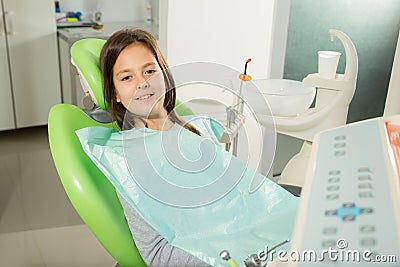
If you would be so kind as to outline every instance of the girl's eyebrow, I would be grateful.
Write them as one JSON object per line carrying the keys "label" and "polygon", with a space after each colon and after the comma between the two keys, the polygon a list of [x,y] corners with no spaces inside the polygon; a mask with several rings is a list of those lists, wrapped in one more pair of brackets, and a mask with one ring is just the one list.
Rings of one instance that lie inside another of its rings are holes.
{"label": "girl's eyebrow", "polygon": [[156,63],[154,62],[149,62],[145,64],[144,64],[142,68],[145,68],[149,66],[156,65]]}
{"label": "girl's eyebrow", "polygon": [[[120,71],[115,75],[118,76],[124,73],[129,72],[133,72],[133,70],[128,68],[129,69],[124,69]],[[149,63],[145,63],[142,67],[142,69],[146,68],[150,66],[156,65],[156,63],[154,62],[147,62]]]}

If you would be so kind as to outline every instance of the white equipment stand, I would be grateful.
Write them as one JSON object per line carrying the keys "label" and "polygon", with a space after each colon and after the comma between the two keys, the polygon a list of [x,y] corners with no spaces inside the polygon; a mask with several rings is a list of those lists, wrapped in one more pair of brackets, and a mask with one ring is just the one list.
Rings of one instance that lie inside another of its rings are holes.
{"label": "white equipment stand", "polygon": [[[277,183],[302,187],[309,159],[313,138],[318,132],[346,124],[348,108],[355,92],[358,69],[358,56],[354,45],[350,38],[345,34],[338,30],[331,29],[329,32],[332,42],[336,37],[341,41],[344,47],[346,56],[346,66],[344,74],[336,74],[333,80],[322,77],[317,73],[309,74],[302,82],[304,86],[317,87],[316,105],[305,112],[294,117],[274,117],[277,132],[298,138],[304,141],[301,151],[292,158],[285,167],[278,182]],[[268,115],[257,114],[259,123],[265,125],[269,123]]]}

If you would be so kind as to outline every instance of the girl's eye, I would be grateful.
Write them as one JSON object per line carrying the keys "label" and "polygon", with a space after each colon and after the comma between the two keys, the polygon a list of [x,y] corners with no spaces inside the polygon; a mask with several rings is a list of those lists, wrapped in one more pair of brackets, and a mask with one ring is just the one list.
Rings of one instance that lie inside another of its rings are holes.
{"label": "girl's eye", "polygon": [[157,71],[154,69],[149,70],[145,71],[145,75],[146,73],[147,75],[155,73]]}
{"label": "girl's eye", "polygon": [[127,81],[131,79],[133,77],[131,76],[126,76],[121,79],[123,81]]}

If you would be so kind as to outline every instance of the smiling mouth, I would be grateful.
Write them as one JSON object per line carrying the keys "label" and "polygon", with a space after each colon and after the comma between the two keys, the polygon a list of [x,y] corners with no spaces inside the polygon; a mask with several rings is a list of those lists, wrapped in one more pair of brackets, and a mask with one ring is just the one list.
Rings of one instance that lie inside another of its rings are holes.
{"label": "smiling mouth", "polygon": [[146,94],[142,96],[135,99],[136,100],[146,100],[153,96],[155,94]]}

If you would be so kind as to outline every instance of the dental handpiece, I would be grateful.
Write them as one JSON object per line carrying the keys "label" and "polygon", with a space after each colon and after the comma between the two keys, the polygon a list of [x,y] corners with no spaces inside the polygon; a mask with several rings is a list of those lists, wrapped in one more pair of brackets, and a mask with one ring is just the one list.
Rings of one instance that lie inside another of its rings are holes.
{"label": "dental handpiece", "polygon": [[[269,256],[265,254],[269,252],[266,252],[263,251],[259,253],[261,254],[252,254],[247,257],[244,262],[246,267],[264,267],[268,264],[262,265],[262,261],[266,261],[268,257]],[[272,247],[269,251],[273,251],[279,247],[289,242],[289,240],[287,239]]]}
{"label": "dental handpiece", "polygon": [[229,266],[232,267],[239,267],[239,266],[230,256],[228,251],[226,250],[224,250],[220,252],[220,257],[225,260],[226,260]]}
{"label": "dental handpiece", "polygon": [[258,254],[252,254],[248,256],[244,261],[246,267],[262,267],[262,263],[260,257],[259,258]]}

